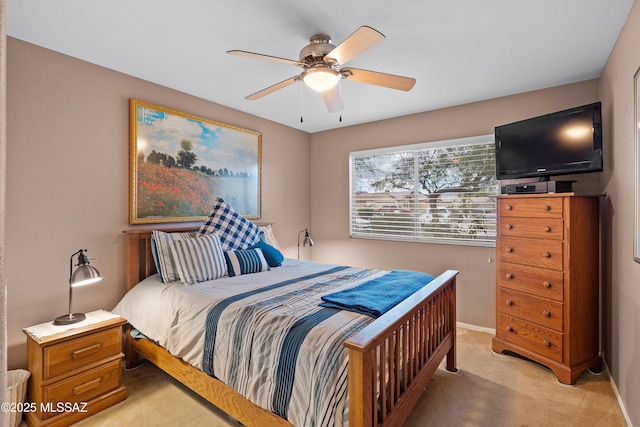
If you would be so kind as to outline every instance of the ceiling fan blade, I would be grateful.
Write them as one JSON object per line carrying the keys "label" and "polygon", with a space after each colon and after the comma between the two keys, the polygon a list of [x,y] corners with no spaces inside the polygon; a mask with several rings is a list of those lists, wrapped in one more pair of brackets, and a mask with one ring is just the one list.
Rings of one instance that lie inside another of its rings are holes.
{"label": "ceiling fan blade", "polygon": [[405,91],[409,91],[414,87],[416,80],[412,78],[395,75],[378,72],[352,68],[345,68],[340,70],[340,72],[344,78],[363,83],[386,87],[388,88]]}
{"label": "ceiling fan blade", "polygon": [[285,63],[300,66],[306,65],[298,61],[289,59],[272,56],[250,52],[239,50],[230,50],[225,53],[233,55],[242,56],[246,57],[259,59],[272,61]]}
{"label": "ceiling fan blade", "polygon": [[251,100],[255,100],[263,97],[280,89],[284,88],[293,84],[299,80],[301,76],[295,76],[278,83],[264,89],[248,96],[244,99]]}
{"label": "ceiling fan blade", "polygon": [[342,65],[372,47],[383,41],[385,37],[383,34],[372,28],[367,26],[362,26],[353,33],[324,57],[324,62],[329,63],[334,62],[339,65]]}
{"label": "ceiling fan blade", "polygon": [[329,112],[332,113],[339,111],[343,109],[343,105],[338,87],[337,85],[332,88],[328,90],[322,92],[323,98]]}

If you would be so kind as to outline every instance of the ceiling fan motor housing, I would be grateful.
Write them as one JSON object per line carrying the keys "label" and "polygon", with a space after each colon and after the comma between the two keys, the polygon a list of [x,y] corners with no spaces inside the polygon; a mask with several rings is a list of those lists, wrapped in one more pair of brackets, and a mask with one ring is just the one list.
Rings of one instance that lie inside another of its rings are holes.
{"label": "ceiling fan motor housing", "polygon": [[[335,46],[331,44],[331,39],[328,35],[322,34],[317,34],[310,37],[310,44],[306,46],[300,51],[299,58],[300,61],[310,65],[314,65],[320,63],[326,65],[323,61],[324,56],[333,50]],[[333,66],[337,66],[339,64],[330,64]]]}

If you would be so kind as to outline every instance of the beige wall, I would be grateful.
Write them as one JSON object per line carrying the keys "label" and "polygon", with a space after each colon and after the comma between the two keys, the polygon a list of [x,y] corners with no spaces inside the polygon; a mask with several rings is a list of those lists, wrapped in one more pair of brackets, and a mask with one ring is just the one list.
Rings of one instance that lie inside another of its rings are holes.
{"label": "beige wall", "polygon": [[[315,243],[312,256],[315,261],[388,269],[395,268],[420,270],[436,275],[447,269],[460,270],[458,282],[458,321],[495,329],[495,248],[491,248],[353,239],[349,237],[348,205],[349,199],[348,155],[350,151],[491,134],[495,126],[559,110],[598,101],[598,85],[596,80],[580,83],[434,111],[313,134],[311,138],[311,191],[312,233]],[[586,192],[598,192],[598,174],[570,177],[579,180],[575,190]]]}
{"label": "beige wall", "polygon": [[25,366],[25,339],[21,328],[50,320],[68,311],[68,257],[80,248],[86,249],[104,278],[100,283],[74,290],[74,311],[89,311],[101,308],[111,309],[124,292],[124,242],[122,230],[128,228],[129,168],[129,101],[131,97],[263,133],[262,206],[262,221],[271,221],[286,255],[295,257],[297,231],[308,226],[310,215],[309,192],[309,135],[241,112],[9,38],[8,43],[7,194],[6,241],[6,278],[8,290],[8,350],[10,367]]}
{"label": "beige wall", "polygon": [[606,118],[610,125],[605,148],[609,153],[611,161],[602,178],[602,187],[611,200],[608,209],[610,223],[606,236],[610,244],[611,252],[607,254],[607,280],[604,292],[608,315],[604,319],[614,331],[605,348],[606,356],[622,400],[633,425],[640,426],[640,371],[637,364],[640,358],[640,264],[633,261],[634,181],[634,151],[636,124],[634,113],[634,98],[633,77],[640,66],[640,4],[635,2],[599,82],[601,97]]}

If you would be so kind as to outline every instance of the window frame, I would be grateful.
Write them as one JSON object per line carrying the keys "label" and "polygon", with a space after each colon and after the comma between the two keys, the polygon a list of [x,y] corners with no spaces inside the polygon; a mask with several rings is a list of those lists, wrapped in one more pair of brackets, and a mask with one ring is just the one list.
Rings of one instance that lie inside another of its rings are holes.
{"label": "window frame", "polygon": [[[356,230],[357,202],[355,198],[358,193],[357,188],[361,188],[356,180],[355,163],[356,159],[376,156],[393,155],[404,153],[412,153],[414,159],[417,152],[434,149],[467,145],[494,144],[494,134],[477,136],[405,145],[355,151],[349,153],[349,227],[350,237],[366,239],[401,241],[423,243],[458,245],[465,246],[496,247],[496,213],[494,204],[492,212],[483,215],[484,220],[493,225],[493,232],[489,231],[489,237],[484,239],[468,239],[451,237],[443,238],[420,236],[420,220],[416,212],[419,208],[415,201],[420,199],[420,186],[418,182],[420,163],[414,160],[413,167],[413,190],[409,193],[413,198],[412,206],[414,226],[406,229],[413,231],[411,236],[371,234]],[[495,167],[494,169],[495,190],[486,198],[495,201],[500,191],[500,183],[495,177]]]}

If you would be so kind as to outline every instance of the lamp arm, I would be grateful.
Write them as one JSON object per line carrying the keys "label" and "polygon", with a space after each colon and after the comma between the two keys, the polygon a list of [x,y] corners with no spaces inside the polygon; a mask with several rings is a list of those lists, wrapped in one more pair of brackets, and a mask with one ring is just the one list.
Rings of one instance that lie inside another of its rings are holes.
{"label": "lamp arm", "polygon": [[[69,288],[69,309],[68,311],[70,319],[72,316],[72,291],[73,287],[72,287],[73,265],[73,257],[77,255],[80,255],[79,259],[84,255],[83,252],[88,251],[85,249],[79,249],[79,250],[70,256],[70,261]],[[86,258],[86,256],[83,257]]]}

